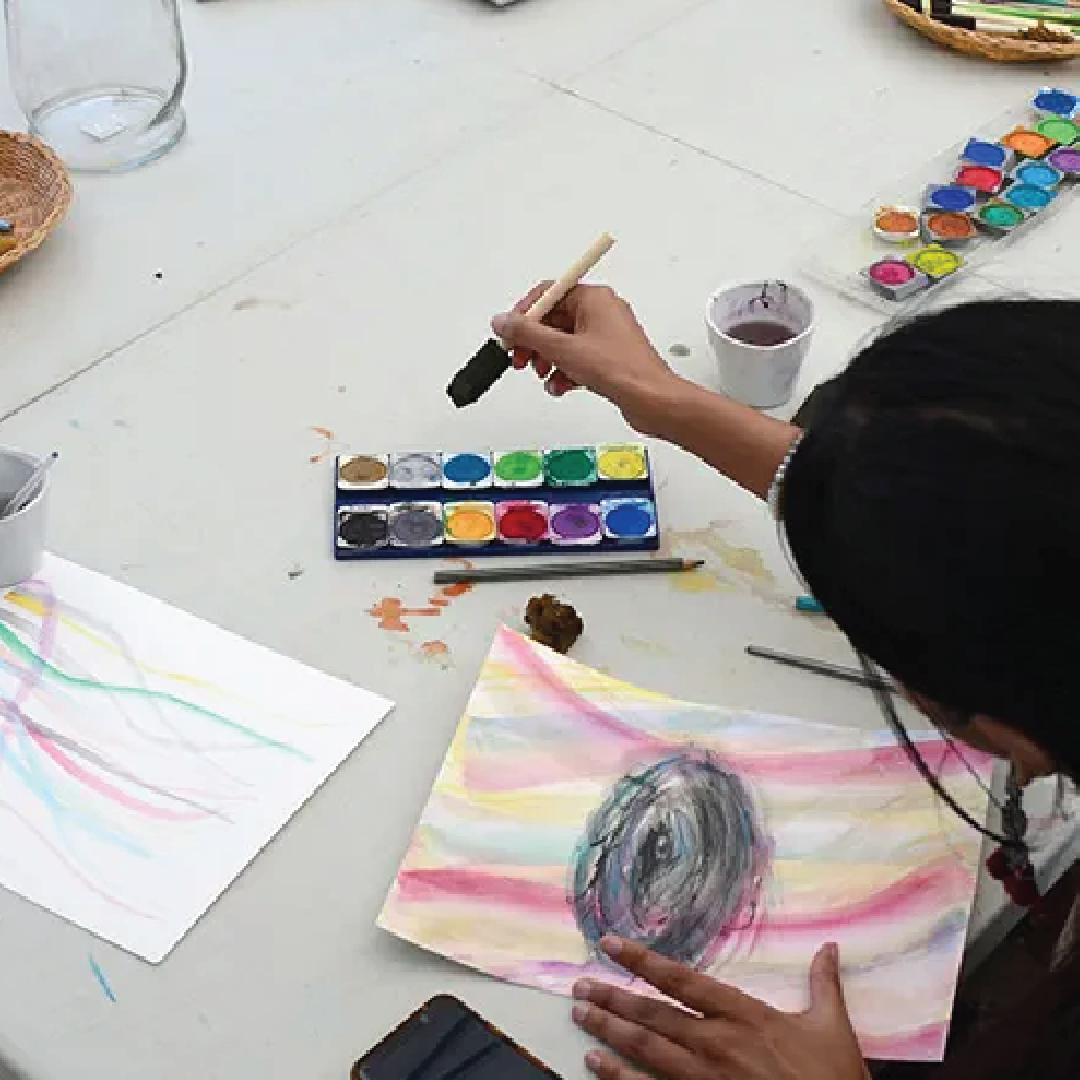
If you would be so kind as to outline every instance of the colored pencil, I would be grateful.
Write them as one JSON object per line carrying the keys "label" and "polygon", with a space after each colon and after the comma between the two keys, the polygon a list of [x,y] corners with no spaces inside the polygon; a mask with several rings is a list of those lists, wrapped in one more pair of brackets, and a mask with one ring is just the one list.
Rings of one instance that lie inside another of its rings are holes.
{"label": "colored pencil", "polygon": [[440,585],[527,581],[582,577],[653,574],[694,571],[704,565],[704,560],[670,558],[591,562],[548,562],[512,567],[490,567],[460,571],[436,571],[433,583]]}
{"label": "colored pencil", "polygon": [[770,660],[777,663],[836,680],[843,681],[870,688],[880,687],[892,692],[897,692],[898,688],[893,681],[884,676],[878,679],[867,676],[863,670],[818,660],[754,645],[748,645],[745,650],[749,655]]}
{"label": "colored pencil", "polygon": [[1025,23],[1035,23],[1042,21],[1050,24],[1071,26],[1080,25],[1080,11],[1065,8],[1030,5],[990,4],[971,2],[954,2],[948,5],[950,10],[939,11],[935,6],[933,13],[974,16],[1000,21],[1011,21],[1015,19]]}

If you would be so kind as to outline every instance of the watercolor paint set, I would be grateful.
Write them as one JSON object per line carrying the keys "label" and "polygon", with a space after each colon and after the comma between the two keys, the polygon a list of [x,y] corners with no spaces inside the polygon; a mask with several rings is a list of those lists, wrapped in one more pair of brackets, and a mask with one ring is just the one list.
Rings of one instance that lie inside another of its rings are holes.
{"label": "watercolor paint set", "polygon": [[818,240],[806,260],[808,273],[846,295],[891,315],[929,299],[981,264],[997,258],[1013,240],[1046,223],[1080,186],[1080,93],[1049,87],[1041,89],[1024,108],[1012,111],[980,131],[970,132],[959,144],[933,160],[906,181],[893,185],[847,225]]}
{"label": "watercolor paint set", "polygon": [[334,548],[336,559],[401,558],[514,555],[656,550],[660,540],[649,455],[645,447],[634,443],[606,444],[547,448],[516,448],[503,451],[419,452],[343,455],[335,463]]}

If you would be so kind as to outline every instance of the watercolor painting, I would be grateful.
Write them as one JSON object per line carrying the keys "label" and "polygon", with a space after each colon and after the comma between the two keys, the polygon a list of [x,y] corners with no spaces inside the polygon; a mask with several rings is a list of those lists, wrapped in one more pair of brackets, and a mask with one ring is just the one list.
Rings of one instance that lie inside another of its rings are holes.
{"label": "watercolor painting", "polygon": [[260,647],[117,582],[50,556],[38,578],[8,593],[0,604],[0,885],[151,962],[159,962],[392,707],[388,701]]}
{"label": "watercolor painting", "polygon": [[[503,628],[499,631],[381,914],[379,926],[413,943],[494,976],[565,995],[582,974],[624,983],[628,978],[597,952],[596,943],[606,932],[631,937],[786,1010],[806,1007],[809,962],[821,943],[838,941],[851,1015],[868,1057],[936,1061],[942,1056],[980,861],[981,839],[939,803],[885,727],[865,730],[683,702],[640,689],[578,664]],[[987,815],[992,761],[928,733],[917,741],[923,756],[960,804],[980,821]]]}

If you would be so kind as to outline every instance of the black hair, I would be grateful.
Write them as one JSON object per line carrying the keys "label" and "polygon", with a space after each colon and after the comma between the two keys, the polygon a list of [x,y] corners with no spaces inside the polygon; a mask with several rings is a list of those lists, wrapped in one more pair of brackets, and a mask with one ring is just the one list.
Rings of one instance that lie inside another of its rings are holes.
{"label": "black hair", "polygon": [[874,340],[831,385],[829,399],[817,413],[787,471],[782,511],[792,555],[812,591],[856,647],[905,685],[958,714],[992,716],[1029,737],[1073,779],[1080,777],[1080,727],[1075,720],[1071,675],[1080,640],[1080,375],[1080,302],[1023,300],[970,303],[910,321]]}
{"label": "black hair", "polygon": [[[1080,733],[1071,681],[1078,659],[1080,596],[1080,302],[1020,300],[970,303],[894,326],[864,349],[810,409],[806,433],[787,470],[780,509],[794,561],[812,592],[859,652],[905,685],[957,716],[987,715],[1028,736],[1071,779],[1080,779]],[[1028,1005],[1029,1019],[1003,1033],[1011,1055],[988,1052],[986,1039],[949,1076],[1054,1080],[1080,1077],[1080,954],[1074,954]]]}

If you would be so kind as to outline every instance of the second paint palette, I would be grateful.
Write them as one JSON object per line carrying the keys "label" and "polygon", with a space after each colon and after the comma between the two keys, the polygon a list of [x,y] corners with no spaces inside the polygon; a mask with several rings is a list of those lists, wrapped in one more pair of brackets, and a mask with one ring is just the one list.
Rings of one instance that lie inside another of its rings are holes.
{"label": "second paint palette", "polygon": [[341,456],[336,460],[334,546],[337,559],[444,557],[457,553],[468,556],[550,554],[559,552],[656,550],[660,539],[648,452],[642,445],[621,443],[541,449],[519,448],[502,451],[414,452]]}

